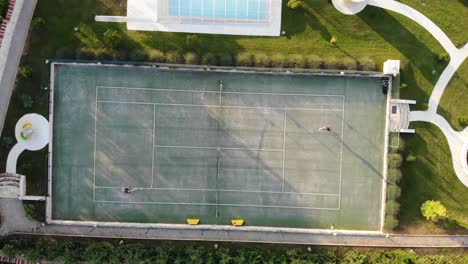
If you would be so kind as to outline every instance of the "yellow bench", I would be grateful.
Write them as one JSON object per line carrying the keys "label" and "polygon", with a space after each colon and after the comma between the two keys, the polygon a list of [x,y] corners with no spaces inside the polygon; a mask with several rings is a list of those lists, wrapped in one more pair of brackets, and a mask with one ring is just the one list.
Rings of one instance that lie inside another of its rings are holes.
{"label": "yellow bench", "polygon": [[23,129],[29,126],[32,126],[32,123],[31,122],[27,122],[23,124],[22,127]]}
{"label": "yellow bench", "polygon": [[237,226],[242,226],[244,224],[244,220],[242,219],[232,219],[231,222],[232,225]]}
{"label": "yellow bench", "polygon": [[191,218],[187,218],[186,220],[189,225],[198,225],[200,221],[199,219]]}

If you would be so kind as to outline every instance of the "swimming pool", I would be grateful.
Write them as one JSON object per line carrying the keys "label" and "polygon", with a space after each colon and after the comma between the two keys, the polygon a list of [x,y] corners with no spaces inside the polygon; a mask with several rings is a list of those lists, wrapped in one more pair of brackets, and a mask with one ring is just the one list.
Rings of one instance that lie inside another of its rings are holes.
{"label": "swimming pool", "polygon": [[270,0],[167,0],[167,11],[169,16],[176,17],[186,17],[203,18],[222,19],[251,20],[267,20],[268,6]]}

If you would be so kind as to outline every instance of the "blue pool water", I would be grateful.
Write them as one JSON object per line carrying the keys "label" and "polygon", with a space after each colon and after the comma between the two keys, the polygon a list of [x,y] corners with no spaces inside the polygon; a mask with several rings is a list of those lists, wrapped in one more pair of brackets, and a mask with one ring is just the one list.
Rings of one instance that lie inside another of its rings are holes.
{"label": "blue pool water", "polygon": [[246,19],[263,20],[267,18],[267,0],[168,0],[168,10],[170,16],[191,17],[219,18],[236,19]]}

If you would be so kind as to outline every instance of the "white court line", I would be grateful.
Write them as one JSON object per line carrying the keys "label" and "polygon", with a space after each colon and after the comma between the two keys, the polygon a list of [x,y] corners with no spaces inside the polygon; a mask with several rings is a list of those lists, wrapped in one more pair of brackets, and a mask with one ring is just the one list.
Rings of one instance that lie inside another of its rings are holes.
{"label": "white court line", "polygon": [[97,89],[95,89],[95,102],[94,121],[94,151],[93,170],[93,201],[95,201],[95,197],[96,175],[96,146],[97,122],[97,113],[98,109],[97,96]]}
{"label": "white court line", "polygon": [[286,152],[285,154],[286,138],[286,129],[287,115],[287,111],[285,108],[284,112],[283,127],[283,140],[282,159],[282,192],[284,192],[285,180],[285,158]]}
{"label": "white court line", "polygon": [[177,203],[167,202],[133,202],[129,201],[125,202],[117,201],[113,201],[97,200],[96,203],[105,203],[128,204],[146,204],[169,205],[187,205],[210,206],[222,206],[241,207],[274,208],[297,209],[323,210],[341,210],[338,208],[323,208],[311,207],[289,206],[281,206],[265,205],[261,205],[239,204],[226,204],[204,203],[187,203],[181,202]]}
{"label": "white court line", "polygon": [[154,145],[155,148],[172,148],[191,149],[208,149],[219,150],[217,149],[224,150],[236,150],[255,151],[264,151],[277,152],[281,152],[284,150],[278,149],[265,149],[245,148],[237,148],[213,147],[208,147],[188,146],[179,146],[163,145],[165,146],[159,145]]}
{"label": "white court line", "polygon": [[[154,147],[155,143],[155,130],[156,112],[156,107],[154,104],[153,109],[153,123],[152,140],[152,144]],[[154,181],[154,164],[155,150],[153,146],[152,151],[152,162],[151,179],[151,187],[153,187]]]}
{"label": "white court line", "polygon": [[[175,104],[153,103],[138,102],[116,101],[100,101],[96,100],[96,106],[99,103],[134,104],[151,105],[175,106],[201,107],[226,108],[251,109],[277,109],[286,111],[289,110],[316,111],[325,111],[342,112],[342,133],[341,152],[339,192],[338,194],[329,194],[307,193],[281,192],[257,191],[235,190],[218,190],[214,189],[211,191],[230,192],[228,191],[237,192],[274,193],[294,194],[307,195],[326,195],[339,196],[339,204],[338,208],[332,210],[340,210],[341,202],[342,171],[342,163],[344,123],[344,117],[345,95],[325,95],[303,94],[293,94],[271,93],[253,93],[231,92],[205,91],[182,90],[160,89],[134,88],[96,86],[96,98],[97,100],[97,88],[114,89],[124,89],[147,90],[158,90],[184,92],[197,92],[201,93],[206,92],[216,93],[220,94],[220,98],[222,98],[222,93],[239,94],[277,95],[289,95],[312,96],[342,97],[342,109],[324,109],[302,108],[260,107],[250,107],[222,105],[207,105],[185,104]],[[284,157],[284,150],[268,149],[254,149],[232,148],[223,148],[223,149],[259,151],[274,151],[283,152]],[[329,208],[292,207],[279,206],[278,208],[294,208],[317,209],[322,209],[329,210]],[[177,188],[170,189],[168,188],[148,188],[146,189],[177,190]],[[254,207],[277,207],[275,206],[250,205]],[[192,190],[209,191],[212,189],[194,189]],[[210,148],[212,147],[188,147],[190,148]],[[249,205],[229,205],[230,206],[244,206],[248,207]],[[189,146],[166,146],[169,147],[187,147]],[[179,203],[161,203],[164,204],[181,204]],[[103,187],[93,186],[96,188],[105,188]],[[153,144],[156,147],[166,147],[164,146],[157,146]],[[182,190],[191,190],[189,189],[179,189]],[[98,201],[102,203],[107,201]],[[123,187],[115,187],[119,189]],[[145,188],[137,188],[141,190]],[[95,202],[95,197],[92,198]],[[93,194],[95,196],[95,190]]]}
{"label": "white court line", "polygon": [[121,101],[117,101],[99,100],[98,103],[104,103],[127,104],[132,104],[151,105],[174,106],[200,107],[224,108],[251,109],[270,109],[285,110],[283,109],[290,110],[313,111],[327,111],[340,112],[344,110],[342,109],[329,109],[309,108],[299,108],[271,107],[264,107],[260,106],[256,107],[248,106],[250,107],[242,106],[236,106],[224,105],[220,107],[219,105],[189,104],[164,103],[157,103],[139,102]]}
{"label": "white court line", "polygon": [[[102,86],[96,86],[96,88],[109,89],[117,89],[140,90],[162,91],[179,92],[187,92],[210,93],[219,93],[219,91],[211,91],[197,90],[175,89],[168,89],[154,88],[156,89],[148,88],[125,87]],[[303,96],[326,97],[340,97],[344,98],[346,96],[344,95],[332,95],[316,94],[312,94],[290,93],[272,93],[250,92],[228,92],[224,91],[221,93],[226,94],[234,94],[257,95],[274,95],[297,96]]]}
{"label": "white court line", "polygon": [[344,136],[344,128],[345,110],[345,99],[347,98],[344,98],[343,103],[342,120],[341,137],[341,141],[340,160],[340,168],[339,173],[340,171],[339,182],[339,204],[338,208],[341,209],[341,195],[342,189],[341,191],[342,185],[342,176],[343,158],[343,154]]}
{"label": "white court line", "polygon": [[[255,193],[266,193],[279,194],[302,195],[307,195],[328,196],[339,196],[339,194],[327,193],[310,193],[288,192],[271,191],[253,190],[241,190],[219,189],[214,189],[192,188],[154,188],[156,187],[148,188],[143,187],[141,188],[135,188],[135,190],[163,190],[174,191],[192,191],[215,192],[215,191],[222,192],[232,192]],[[119,189],[119,190],[123,188],[122,186],[95,186],[96,189]]]}

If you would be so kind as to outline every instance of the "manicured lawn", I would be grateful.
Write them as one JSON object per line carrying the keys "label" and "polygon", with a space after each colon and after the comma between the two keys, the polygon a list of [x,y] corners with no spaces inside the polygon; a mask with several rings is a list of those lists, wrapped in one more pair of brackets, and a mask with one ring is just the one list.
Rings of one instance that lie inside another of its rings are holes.
{"label": "manicured lawn", "polygon": [[463,116],[468,117],[468,104],[467,100],[468,96],[468,61],[465,61],[454,75],[454,76],[445,90],[438,107],[438,113],[448,120],[452,127],[456,130],[462,130],[465,128],[458,122],[458,117]]}
{"label": "manicured lawn", "polygon": [[[95,23],[94,18],[95,14],[110,15],[125,15],[125,0],[80,0],[54,1],[38,1],[35,17],[43,17],[47,24],[42,28],[34,28],[30,37],[27,53],[22,60],[22,65],[30,65],[34,72],[31,80],[19,80],[15,89],[2,136],[12,137],[15,121],[28,111],[47,115],[47,92],[39,89],[49,84],[48,66],[43,61],[56,58],[77,59],[77,50],[88,50],[97,53],[108,48],[103,42],[103,32],[109,28],[113,28],[125,37],[121,47],[107,52],[120,53],[112,59],[127,60],[131,53],[156,49],[164,52],[175,51],[183,54],[190,51],[201,55],[209,52],[217,54],[228,53],[234,56],[241,52],[291,55],[296,54],[304,55],[314,54],[326,60],[331,57],[349,57],[358,60],[365,56],[374,60],[380,68],[385,59],[400,59],[402,63],[401,83],[407,86],[401,90],[401,98],[418,100],[415,109],[425,109],[432,89],[446,64],[437,61],[436,56],[444,51],[435,39],[421,27],[405,17],[373,7],[368,7],[357,16],[346,16],[341,14],[326,0],[304,0],[311,8],[292,10],[286,7],[287,1],[283,1],[282,29],[288,32],[286,36],[277,38],[209,35],[198,34],[196,44],[190,43],[187,37],[192,34],[126,31],[124,24]],[[405,165],[404,172],[401,221],[405,228],[414,230],[419,226],[423,232],[431,228],[421,224],[419,205],[423,200],[435,197],[446,203],[450,214],[466,224],[467,220],[466,195],[458,195],[468,190],[454,176],[449,153],[443,135],[434,126],[417,123],[417,136],[409,138],[406,150],[417,154],[418,161]],[[466,39],[467,10],[466,1],[448,0],[428,1],[424,7],[420,1],[402,0],[434,20],[455,43],[463,43]],[[46,180],[45,152],[34,152],[19,160],[20,172],[28,175],[28,185],[33,187],[27,190],[36,194],[43,193]],[[456,79],[448,89],[449,99],[442,98],[442,107],[454,117],[463,111],[462,99],[455,103],[455,94],[459,100],[459,89],[466,81]],[[34,97],[33,108],[24,108],[20,97],[25,94]],[[0,160],[5,161],[8,148],[2,147],[0,151]],[[331,36],[337,37],[337,46],[329,45]],[[431,142],[441,142],[442,148],[436,150]],[[4,162],[0,162],[0,171],[4,170]],[[80,27],[76,33],[74,27]]]}
{"label": "manicured lawn", "polygon": [[468,188],[463,185],[456,176],[453,169],[449,148],[446,140],[441,131],[434,125],[427,123],[417,122],[412,124],[412,128],[416,129],[416,134],[405,136],[406,147],[404,156],[410,153],[417,157],[417,161],[404,163],[403,169],[402,188],[400,222],[402,231],[407,232],[423,232],[440,233],[444,231],[433,224],[425,220],[420,213],[420,207],[423,202],[427,200],[438,200],[442,202],[447,209],[449,218],[454,219],[461,225],[468,229]]}
{"label": "manicured lawn", "polygon": [[465,44],[468,39],[468,32],[465,27],[468,23],[468,0],[451,0],[433,1],[411,0],[400,0],[400,2],[404,3],[416,9],[430,19],[444,31],[454,44],[460,48]]}

